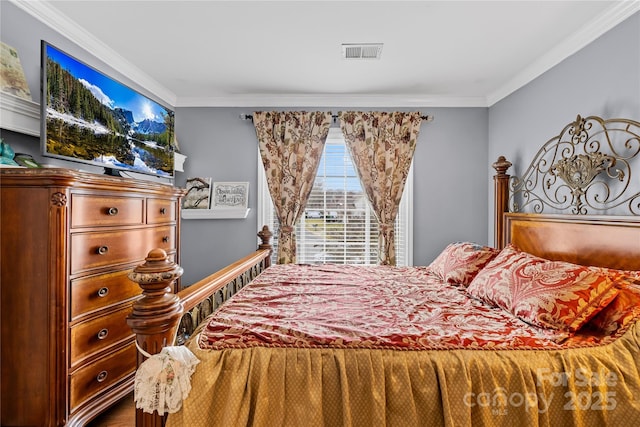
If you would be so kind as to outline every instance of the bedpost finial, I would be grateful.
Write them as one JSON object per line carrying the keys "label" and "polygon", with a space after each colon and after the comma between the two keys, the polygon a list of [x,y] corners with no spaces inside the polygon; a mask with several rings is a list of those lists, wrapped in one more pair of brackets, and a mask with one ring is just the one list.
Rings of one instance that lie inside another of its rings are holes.
{"label": "bedpost finial", "polygon": [[261,249],[271,249],[271,246],[270,241],[273,235],[273,234],[269,229],[267,225],[264,225],[261,231],[257,233],[257,236],[261,239],[262,243],[259,247]]}
{"label": "bedpost finial", "polygon": [[[175,280],[181,276],[184,270],[178,265],[170,260],[166,252],[162,248],[157,248],[150,251],[145,259],[145,262],[134,268],[130,275],[138,275],[161,274],[163,279],[167,279],[169,278],[168,274],[173,273],[171,280]],[[138,280],[132,279],[132,280],[136,281]]]}
{"label": "bedpost finial", "polygon": [[270,242],[271,238],[272,238],[273,234],[269,229],[267,225],[264,225],[261,231],[257,233],[258,237],[260,238],[262,243],[258,246],[258,250],[268,250],[268,256],[264,260],[264,268],[270,267],[271,263],[271,257],[273,252],[273,248]]}
{"label": "bedpost finial", "polygon": [[499,156],[496,162],[493,163],[492,166],[496,171],[498,176],[499,175],[506,175],[506,171],[512,166],[512,163],[507,160],[504,156]]}
{"label": "bedpost finial", "polygon": [[[161,249],[153,249],[148,254],[144,263],[134,268],[128,275],[129,279],[139,284],[142,289],[142,297],[136,300],[132,306],[132,311],[127,317],[127,323],[135,334],[138,345],[146,352],[152,354],[158,353],[164,345],[172,345],[183,310],[183,306],[178,296],[173,293],[173,282],[182,275],[183,271],[182,267],[170,260],[166,252]],[[139,357],[138,362],[143,362]]]}
{"label": "bedpost finial", "polygon": [[145,260],[153,262],[162,261],[167,259],[167,253],[161,248],[155,248],[149,252]]}

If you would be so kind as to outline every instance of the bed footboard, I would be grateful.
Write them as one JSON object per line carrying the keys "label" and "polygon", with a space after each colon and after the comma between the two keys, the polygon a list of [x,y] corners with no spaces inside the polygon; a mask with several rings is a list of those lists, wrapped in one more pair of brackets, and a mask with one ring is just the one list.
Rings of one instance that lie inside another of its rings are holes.
{"label": "bed footboard", "polygon": [[[262,242],[255,252],[235,262],[175,294],[172,291],[174,281],[182,275],[182,268],[169,260],[167,254],[161,249],[155,249],[149,252],[144,264],[135,268],[129,277],[142,288],[142,297],[134,303],[132,313],[127,317],[127,322],[136,336],[136,345],[150,355],[159,353],[164,346],[183,344],[203,320],[217,308],[269,266],[272,249],[270,242],[272,234],[266,225],[258,234]],[[136,408],[136,427],[162,427],[166,418],[155,412],[149,415]],[[137,359],[138,366],[147,358],[139,351]]]}
{"label": "bed footboard", "polygon": [[[257,251],[241,259],[177,293],[185,309],[181,319],[174,345],[181,345],[185,342],[204,319],[228,299],[250,282],[259,274],[270,265],[271,246],[267,243],[263,243]],[[271,232],[266,228],[261,233],[266,232],[271,238]]]}

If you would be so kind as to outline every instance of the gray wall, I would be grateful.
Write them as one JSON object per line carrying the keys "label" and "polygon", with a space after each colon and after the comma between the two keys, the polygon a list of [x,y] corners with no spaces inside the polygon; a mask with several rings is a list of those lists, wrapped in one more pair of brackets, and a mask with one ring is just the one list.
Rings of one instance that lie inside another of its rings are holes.
{"label": "gray wall", "polygon": [[[543,143],[555,136],[579,114],[584,117],[594,115],[606,118],[627,118],[640,120],[640,13],[636,13],[608,32],[522,88],[489,108],[488,141],[489,159],[495,160],[499,155],[503,155],[514,164],[509,173],[516,175],[522,173]],[[489,184],[490,210],[493,206],[492,183]],[[493,223],[489,227],[488,241],[493,242]],[[640,181],[636,180],[635,184],[640,191]]]}

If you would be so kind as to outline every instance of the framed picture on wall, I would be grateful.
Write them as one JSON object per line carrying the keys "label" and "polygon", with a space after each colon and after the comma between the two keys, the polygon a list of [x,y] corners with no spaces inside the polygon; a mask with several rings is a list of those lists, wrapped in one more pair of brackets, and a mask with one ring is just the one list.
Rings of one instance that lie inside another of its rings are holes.
{"label": "framed picture on wall", "polygon": [[31,95],[22,66],[16,49],[0,41],[0,91],[8,93],[32,101]]}
{"label": "framed picture on wall", "polygon": [[248,206],[248,198],[249,182],[214,182],[212,192],[212,209],[246,209]]}
{"label": "framed picture on wall", "polygon": [[186,188],[187,192],[183,200],[183,209],[210,209],[211,185],[212,178],[208,177],[195,177],[193,178],[188,178],[186,182]]}

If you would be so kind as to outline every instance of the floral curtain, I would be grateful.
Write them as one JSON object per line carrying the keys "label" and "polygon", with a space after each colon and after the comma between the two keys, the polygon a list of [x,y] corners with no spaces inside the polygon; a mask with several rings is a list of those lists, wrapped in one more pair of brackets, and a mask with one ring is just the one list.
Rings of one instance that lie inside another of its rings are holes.
{"label": "floral curtain", "polygon": [[350,152],[361,182],[377,218],[379,226],[378,261],[381,265],[396,265],[394,225],[407,176],[413,156],[422,118],[420,112],[364,112],[348,111],[339,113],[340,123],[346,144]]}
{"label": "floral curtain", "polygon": [[330,126],[332,116],[330,112],[271,112],[254,112],[253,119],[269,190],[279,222],[278,248],[277,263],[296,263],[296,249],[295,226],[304,210],[312,188]]}

